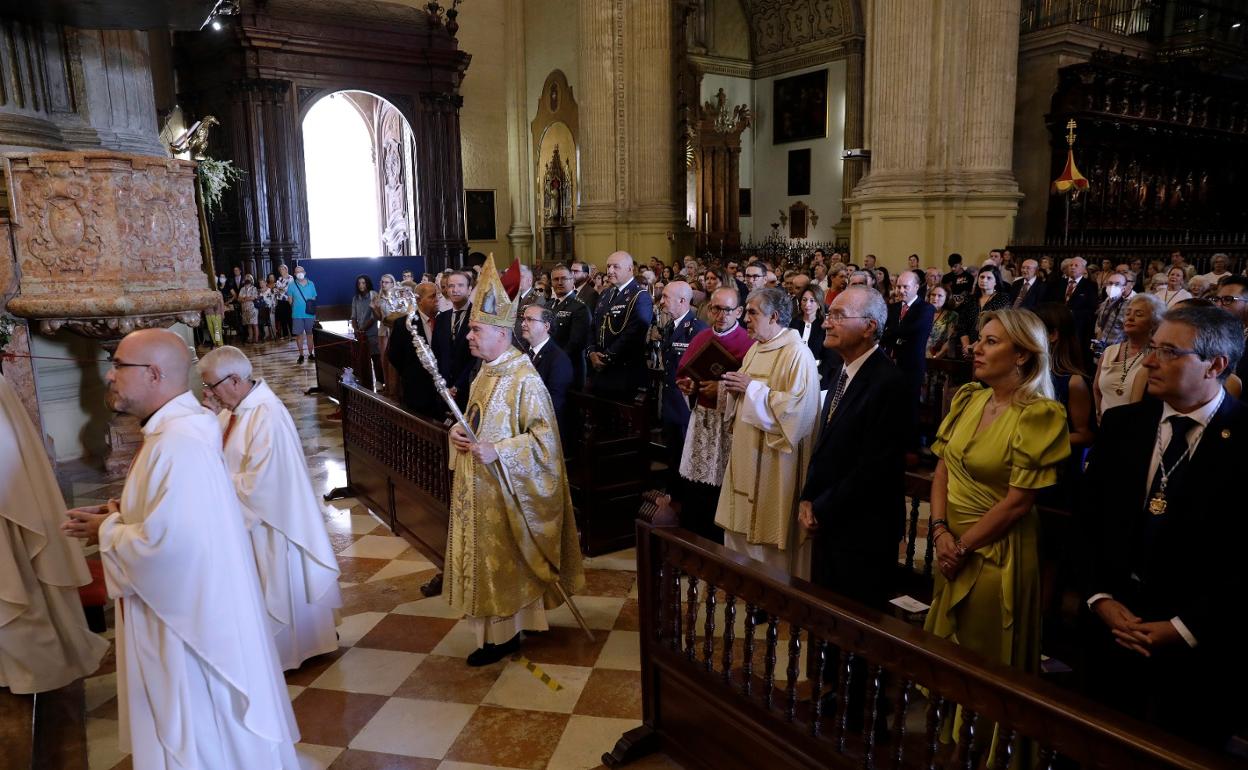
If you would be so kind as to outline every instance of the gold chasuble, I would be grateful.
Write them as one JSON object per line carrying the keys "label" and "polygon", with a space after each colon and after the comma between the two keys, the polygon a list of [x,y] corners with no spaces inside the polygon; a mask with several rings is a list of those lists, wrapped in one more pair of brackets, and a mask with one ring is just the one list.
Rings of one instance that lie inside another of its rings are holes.
{"label": "gold chasuble", "polygon": [[746,554],[801,576],[796,554],[804,539],[796,518],[797,503],[813,450],[820,407],[820,384],[816,361],[797,332],[787,328],[770,341],[756,343],[745,356],[741,370],[755,380],[744,396],[731,398],[728,407],[733,416],[730,454],[714,522],[726,530],[726,543],[731,549],[738,538],[754,548],[746,548]]}
{"label": "gold chasuble", "polygon": [[546,388],[528,357],[513,347],[493,361],[483,364],[471,387],[466,415],[480,442],[494,444],[499,460],[487,466],[475,460],[471,453],[452,451],[450,465],[454,473],[443,593],[450,605],[471,617],[510,617],[540,600],[544,609],[553,609],[563,603],[552,584],[557,578],[570,596],[584,587],[584,576],[567,477],[552,403]]}

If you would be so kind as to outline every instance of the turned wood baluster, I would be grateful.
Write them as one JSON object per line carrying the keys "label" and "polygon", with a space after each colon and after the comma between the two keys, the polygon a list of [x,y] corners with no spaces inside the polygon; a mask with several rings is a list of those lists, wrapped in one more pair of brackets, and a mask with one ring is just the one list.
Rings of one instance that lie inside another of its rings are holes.
{"label": "turned wood baluster", "polygon": [[689,580],[686,601],[685,655],[688,661],[692,662],[696,661],[696,620],[699,579],[692,575],[688,575]]}
{"label": "turned wood baluster", "polygon": [[992,758],[991,770],[1008,770],[1014,754],[1014,744],[1017,733],[1014,729],[1001,726],[998,731],[998,737],[995,754]]}
{"label": "turned wood baluster", "polygon": [[797,701],[797,684],[799,673],[799,667],[801,655],[801,643],[800,639],[801,629],[794,625],[790,625],[789,655],[788,664],[786,669],[787,681],[786,696],[787,694],[786,717],[787,721],[792,722],[796,719]]}
{"label": "turned wood baluster", "polygon": [[873,770],[875,766],[876,734],[874,727],[879,714],[879,702],[883,695],[882,691],[883,669],[882,665],[875,665],[872,670],[867,692],[867,703],[870,704],[869,715],[865,728],[866,749],[863,756],[863,767],[867,770]]}
{"label": "turned wood baluster", "polygon": [[945,698],[937,694],[932,693],[927,712],[926,731],[927,758],[926,765],[929,770],[938,770],[937,759],[937,754],[939,747],[941,726],[945,716],[945,706],[947,702]]}
{"label": "turned wood baluster", "polygon": [[814,649],[815,663],[813,673],[812,689],[813,717],[811,724],[811,733],[815,736],[821,735],[822,731],[823,707],[823,684],[827,663],[827,656],[829,644],[826,640],[821,639],[814,643]]}
{"label": "turned wood baluster", "polygon": [[934,533],[931,527],[931,515],[929,510],[929,520],[925,551],[925,561],[923,574],[928,577],[933,576],[934,544]]}
{"label": "turned wood baluster", "polygon": [[681,580],[681,570],[673,565],[671,571],[668,594],[669,608],[671,623],[671,634],[669,640],[669,648],[674,651],[679,651],[681,635],[681,621],[680,602]]}
{"label": "turned wood baluster", "polygon": [[896,751],[894,757],[894,767],[900,770],[904,763],[904,752],[906,733],[906,717],[914,684],[912,680],[904,680],[901,686],[897,709],[894,715],[894,720],[892,730],[892,737],[896,744]]}
{"label": "turned wood baluster", "polygon": [[708,583],[706,599],[706,616],[704,628],[703,655],[703,663],[705,671],[713,674],[715,621],[714,617],[717,602],[715,586]]}
{"label": "turned wood baluster", "polygon": [[967,770],[973,770],[976,756],[976,743],[978,736],[978,725],[979,715],[963,706],[962,711],[962,722],[958,737],[958,744],[955,759],[955,764]]}
{"label": "turned wood baluster", "polygon": [[752,694],[753,658],[755,643],[755,631],[757,623],[756,613],[757,609],[754,604],[746,603],[746,612],[742,669],[743,674],[742,693],[747,697]]}
{"label": "turned wood baluster", "polygon": [[837,709],[841,712],[837,724],[837,738],[838,752],[845,753],[849,714],[848,703],[848,698],[856,655],[851,652],[842,652],[841,680],[839,684]]}
{"label": "turned wood baluster", "polygon": [[906,557],[905,564],[908,569],[913,570],[916,550],[919,517],[920,515],[920,499],[916,496],[911,498],[908,532],[906,547]]}
{"label": "turned wood baluster", "polygon": [[766,645],[764,683],[763,704],[767,709],[772,708],[775,679],[775,672],[777,660],[778,632],[779,616],[770,615],[766,635]]}
{"label": "turned wood baluster", "polygon": [[725,684],[729,684],[731,680],[731,672],[733,661],[733,644],[735,636],[736,598],[730,594],[725,597],[723,658],[722,659],[722,676]]}

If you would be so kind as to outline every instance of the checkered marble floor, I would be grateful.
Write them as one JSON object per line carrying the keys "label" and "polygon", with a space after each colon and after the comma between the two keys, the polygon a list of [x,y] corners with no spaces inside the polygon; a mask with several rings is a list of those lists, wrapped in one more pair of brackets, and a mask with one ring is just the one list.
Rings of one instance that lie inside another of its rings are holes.
{"label": "checkered marble floor", "polygon": [[[641,702],[638,619],[634,554],[627,551],[587,561],[587,591],[576,600],[596,636],[587,640],[565,607],[550,614],[551,630],[525,640],[520,659],[502,661],[484,668],[469,668],[463,659],[476,647],[467,623],[439,597],[423,598],[417,589],[435,573],[433,565],[352,498],[324,506],[325,519],[340,566],[344,602],[338,651],[312,660],[286,677],[302,739],[297,748],[304,768],[481,770],[486,768],[595,769],[622,733],[640,724]],[[327,418],[336,408],[327,398],[303,395],[315,382],[313,364],[297,365],[289,342],[247,347],[258,371],[290,408],[302,439],[317,492],[345,484],[340,426]],[[92,770],[131,767],[130,759],[119,752],[115,662],[110,652],[99,672],[86,681],[89,760]],[[103,500],[118,493],[120,484],[100,484],[87,469],[67,468],[63,482],[75,506]],[[661,754],[631,765],[637,768],[678,768],[676,763]],[[549,675],[553,685],[544,683],[525,661]],[[113,637],[110,609],[108,638]]]}

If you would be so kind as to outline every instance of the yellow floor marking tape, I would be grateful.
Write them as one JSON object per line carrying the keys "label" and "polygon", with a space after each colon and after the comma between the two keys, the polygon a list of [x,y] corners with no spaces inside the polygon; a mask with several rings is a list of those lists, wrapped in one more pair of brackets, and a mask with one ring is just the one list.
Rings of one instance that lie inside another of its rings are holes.
{"label": "yellow floor marking tape", "polygon": [[535,663],[521,655],[514,658],[519,662],[531,673],[550,689],[553,692],[557,692],[563,689],[562,685],[555,680]]}

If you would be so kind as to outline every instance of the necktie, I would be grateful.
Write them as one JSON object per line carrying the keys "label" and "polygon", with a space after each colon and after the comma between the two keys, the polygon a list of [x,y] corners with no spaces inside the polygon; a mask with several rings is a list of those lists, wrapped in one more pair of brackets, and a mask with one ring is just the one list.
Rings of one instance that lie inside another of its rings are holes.
{"label": "necktie", "polygon": [[537,350],[534,348],[530,348],[528,351],[528,355],[532,361],[536,362],[537,354]]}
{"label": "necktie", "polygon": [[843,367],[838,378],[837,383],[829,403],[827,419],[827,423],[830,423],[838,405],[843,397],[847,387],[848,380],[847,369]]}
{"label": "necktie", "polygon": [[1016,308],[1020,306],[1029,292],[1030,285],[1028,283],[1024,282],[1017,296],[1014,301],[1013,306]]}
{"label": "necktie", "polygon": [[222,445],[225,446],[237,421],[237,413],[232,412],[223,435]]}
{"label": "necktie", "polygon": [[1162,455],[1161,463],[1154,473],[1149,495],[1150,500],[1156,496],[1160,490],[1163,477],[1172,476],[1180,460],[1188,450],[1188,434],[1191,428],[1198,424],[1192,418],[1180,415],[1174,415],[1169,418],[1172,431],[1170,439]]}
{"label": "necktie", "polygon": [[901,304],[899,311],[899,321],[903,320],[909,309],[909,304],[903,301]]}
{"label": "necktie", "polygon": [[462,324],[463,310],[455,310],[453,313],[453,322],[452,337],[457,338],[459,332]]}
{"label": "necktie", "polygon": [[1069,301],[1075,290],[1076,284],[1076,280],[1069,280],[1067,288],[1065,294],[1065,300]]}

